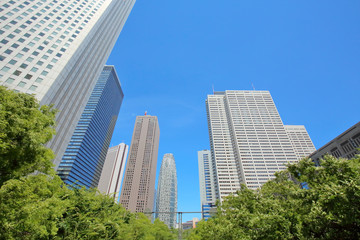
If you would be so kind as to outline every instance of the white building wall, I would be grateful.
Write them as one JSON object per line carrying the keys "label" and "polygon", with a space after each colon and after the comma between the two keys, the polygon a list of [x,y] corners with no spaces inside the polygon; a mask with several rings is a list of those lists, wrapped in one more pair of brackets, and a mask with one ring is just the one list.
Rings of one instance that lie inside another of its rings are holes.
{"label": "white building wall", "polygon": [[301,158],[307,157],[316,150],[310,137],[304,125],[284,125],[285,129],[289,137],[295,151],[297,155],[298,160],[303,159]]}
{"label": "white building wall", "polygon": [[60,111],[57,116],[57,135],[48,145],[57,155],[54,161],[56,169],[59,163],[92,90],[101,71],[136,0],[106,0],[72,1],[30,0],[28,1],[6,1],[0,6],[1,10],[0,32],[4,37],[0,43],[0,84],[15,90],[35,95],[41,104],[52,104]]}
{"label": "white building wall", "polygon": [[226,196],[240,189],[240,184],[244,184],[251,189],[256,189],[269,180],[274,178],[274,173],[286,168],[285,164],[296,162],[298,158],[278,112],[269,92],[267,91],[226,91],[224,92],[217,92],[213,95],[208,95],[207,100],[207,108],[210,142],[213,157],[213,161],[216,165],[216,171],[219,197],[221,201]]}
{"label": "white building wall", "polygon": [[122,143],[118,145],[110,148],[109,149],[104,164],[100,178],[98,186],[99,191],[103,193],[114,197],[116,202],[119,199],[122,181],[128,153],[128,145]]}

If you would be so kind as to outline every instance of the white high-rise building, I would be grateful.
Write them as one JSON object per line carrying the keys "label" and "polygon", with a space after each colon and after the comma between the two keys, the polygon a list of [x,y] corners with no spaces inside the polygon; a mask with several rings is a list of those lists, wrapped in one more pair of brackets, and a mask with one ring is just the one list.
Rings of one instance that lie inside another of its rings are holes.
{"label": "white high-rise building", "polygon": [[96,82],[136,0],[27,0],[21,1],[10,0],[0,2],[0,34],[2,38],[0,42],[0,84],[14,90],[35,95],[41,104],[54,104],[54,108],[58,109],[57,119],[57,134],[48,145],[55,152],[56,156],[54,163],[57,168]]}
{"label": "white high-rise building", "polygon": [[224,92],[215,92],[214,95],[208,95],[206,102],[208,119],[208,123],[212,156],[212,160],[216,168],[216,179],[219,199],[221,200],[226,196],[235,192],[240,189],[240,184],[244,184],[251,189],[256,189],[269,180],[274,178],[274,173],[286,168],[285,164],[290,163],[295,163],[298,159],[298,154],[295,150],[285,128],[270,94],[268,91],[226,91]]}
{"label": "white high-rise building", "polygon": [[110,148],[109,147],[106,157],[103,168],[101,174],[98,186],[99,191],[108,195],[114,197],[115,201],[118,201],[120,196],[120,189],[125,168],[128,151],[128,145],[122,143],[118,145]]}
{"label": "white high-rise building", "polygon": [[160,219],[162,221],[170,228],[176,228],[177,196],[177,177],[175,160],[173,154],[169,153],[164,155],[162,162],[159,176],[158,181],[158,185],[156,203],[156,212],[155,217]]}

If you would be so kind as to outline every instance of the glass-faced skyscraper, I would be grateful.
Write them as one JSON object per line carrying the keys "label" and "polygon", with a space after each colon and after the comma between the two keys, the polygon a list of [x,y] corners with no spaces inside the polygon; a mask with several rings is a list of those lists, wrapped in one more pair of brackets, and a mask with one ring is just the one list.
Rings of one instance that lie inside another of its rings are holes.
{"label": "glass-faced skyscraper", "polygon": [[86,105],[84,110],[68,145],[58,168],[58,174],[66,184],[75,184],[88,187],[97,187],[111,139],[117,118],[123,98],[123,94],[118,77],[113,66],[105,66]]}
{"label": "glass-faced skyscraper", "polygon": [[154,201],[155,183],[157,163],[158,152],[160,132],[157,117],[155,116],[145,115],[143,116],[137,116],[133,133],[127,164],[120,197],[120,202],[125,208],[134,212],[151,212],[153,209]]}
{"label": "glass-faced skyscraper", "polygon": [[177,214],[175,213],[177,210],[177,177],[175,160],[173,154],[168,153],[164,155],[162,162],[159,176],[158,181],[158,185],[156,201],[156,212],[168,212],[166,213],[156,213],[155,217],[158,218],[166,224],[170,228],[176,228],[176,218]]}
{"label": "glass-faced skyscraper", "polygon": [[[286,168],[285,164],[289,163],[293,163],[299,160],[299,150],[295,148],[282,121],[270,94],[268,91],[227,91],[223,92],[216,92],[212,95],[208,95],[206,102],[212,161],[216,168],[215,183],[217,190],[218,198],[221,200],[226,196],[240,189],[240,184],[244,184],[251,189],[256,189],[269,180],[274,178],[274,173]],[[309,148],[306,143],[303,148]]]}
{"label": "glass-faced skyscraper", "polygon": [[54,163],[57,168],[73,133],[76,125],[100,74],[134,4],[135,0],[30,0],[18,1],[2,0],[0,6],[0,84],[17,91],[34,94],[41,104],[54,104],[54,108],[58,109],[57,120],[57,133],[48,145],[55,153],[56,157]]}
{"label": "glass-faced skyscraper", "polygon": [[201,208],[203,213],[201,217],[207,220],[211,216],[211,212],[215,210],[216,206],[215,205],[217,199],[216,176],[216,167],[212,161],[211,154],[211,150],[203,150],[198,152],[198,162],[199,176],[200,194]]}

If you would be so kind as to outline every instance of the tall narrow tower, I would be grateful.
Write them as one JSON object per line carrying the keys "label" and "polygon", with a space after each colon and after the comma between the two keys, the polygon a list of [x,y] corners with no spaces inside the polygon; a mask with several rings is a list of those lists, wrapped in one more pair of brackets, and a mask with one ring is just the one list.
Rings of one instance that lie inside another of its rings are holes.
{"label": "tall narrow tower", "polygon": [[155,116],[146,115],[144,116],[137,116],[135,125],[127,164],[120,199],[120,203],[126,208],[134,212],[139,212],[152,211],[153,209],[157,161],[160,132],[157,117]]}
{"label": "tall narrow tower", "polygon": [[285,169],[287,163],[292,163],[297,162],[300,150],[295,150],[288,133],[282,121],[270,94],[268,91],[227,91],[223,92],[215,92],[214,95],[208,95],[206,102],[212,159],[213,164],[216,166],[216,177],[218,197],[222,200],[226,196],[240,189],[240,184],[244,184],[251,189],[256,189],[269,180],[274,178],[274,173]]}
{"label": "tall narrow tower", "polygon": [[117,203],[119,201],[122,179],[124,174],[126,161],[128,152],[128,145],[122,143],[118,145],[110,148],[107,153],[105,162],[103,167],[98,186],[99,191],[114,198]]}
{"label": "tall narrow tower", "polygon": [[215,211],[216,206],[217,194],[216,167],[212,161],[211,154],[211,150],[203,150],[198,152],[198,162],[199,174],[200,194],[201,208],[203,213],[202,218],[206,220],[210,217],[212,212]]}
{"label": "tall narrow tower", "polygon": [[[155,217],[158,218],[166,224],[170,228],[176,228],[176,223],[177,199],[177,177],[175,160],[173,154],[169,153],[164,155],[162,162],[158,181],[158,185],[156,203],[156,213]],[[165,212],[167,213],[160,213]]]}
{"label": "tall narrow tower", "polygon": [[98,78],[136,0],[98,0],[76,1],[30,0],[32,1],[1,1],[0,34],[2,38],[0,42],[0,84],[17,91],[34,94],[41,104],[54,104],[54,108],[60,110],[56,117],[57,123],[57,133],[53,139],[48,145],[54,152],[56,156],[54,160],[55,168],[58,167],[72,135]]}

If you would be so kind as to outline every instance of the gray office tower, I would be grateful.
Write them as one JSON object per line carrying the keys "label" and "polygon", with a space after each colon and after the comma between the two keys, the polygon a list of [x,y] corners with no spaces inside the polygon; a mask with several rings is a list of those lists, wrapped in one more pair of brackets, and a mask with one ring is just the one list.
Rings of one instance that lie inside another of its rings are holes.
{"label": "gray office tower", "polygon": [[206,220],[213,215],[211,214],[216,211],[217,189],[214,187],[218,185],[215,181],[216,177],[216,168],[212,161],[211,151],[207,150],[198,151],[198,164],[199,174],[200,194],[201,208],[202,214],[202,218]]}
{"label": "gray office tower", "polygon": [[97,187],[111,139],[122,101],[124,96],[117,75],[113,66],[105,66],[98,80],[72,135],[70,142],[67,147],[57,170],[58,174],[64,182],[70,185],[74,184],[89,187]]}
{"label": "gray office tower", "polygon": [[56,135],[48,145],[55,152],[56,156],[54,162],[56,170],[67,146],[98,78],[136,0],[100,0],[74,1],[64,0],[60,1],[48,0],[12,1],[3,0],[0,4],[1,11],[0,18],[0,84],[17,91],[34,94],[41,104],[54,104],[54,108],[58,109]]}
{"label": "gray office tower", "polygon": [[[235,192],[240,189],[240,184],[244,184],[251,189],[256,189],[269,180],[274,178],[274,173],[286,168],[285,164],[290,163],[294,163],[298,161],[303,152],[312,152],[315,148],[307,141],[311,138],[307,136],[305,141],[298,142],[289,137],[288,132],[282,121],[270,94],[268,91],[226,91],[224,92],[216,92],[212,95],[208,95],[206,102],[212,162],[215,167],[216,172],[214,179],[217,198],[221,200],[226,196]],[[296,150],[299,147],[292,144],[294,143],[303,144],[304,151]],[[301,127],[299,134],[304,134],[305,129]],[[290,130],[295,132],[298,130]]]}
{"label": "gray office tower", "polygon": [[360,142],[360,122],[357,123],[338,136],[326,144],[322,147],[312,153],[309,157],[314,161],[316,165],[320,166],[320,160],[325,154],[329,154],[337,158],[345,158],[350,159],[356,156],[356,154],[359,154]]}
{"label": "gray office tower", "polygon": [[134,212],[150,212],[153,210],[157,161],[160,132],[157,117],[155,116],[146,115],[144,116],[137,116],[133,133],[128,160],[120,197],[120,202],[125,208]]}
{"label": "gray office tower", "polygon": [[158,181],[158,188],[156,200],[156,211],[155,218],[158,218],[166,224],[170,228],[176,228],[177,206],[177,177],[175,160],[173,154],[168,153],[164,155],[162,162],[159,176]]}
{"label": "gray office tower", "polygon": [[107,153],[105,162],[103,167],[98,186],[98,190],[103,193],[113,197],[116,202],[120,201],[119,200],[122,180],[124,174],[126,162],[128,151],[128,145],[122,143],[118,145],[110,148]]}

